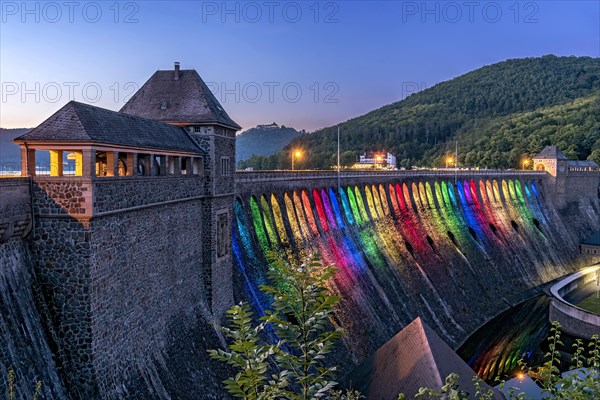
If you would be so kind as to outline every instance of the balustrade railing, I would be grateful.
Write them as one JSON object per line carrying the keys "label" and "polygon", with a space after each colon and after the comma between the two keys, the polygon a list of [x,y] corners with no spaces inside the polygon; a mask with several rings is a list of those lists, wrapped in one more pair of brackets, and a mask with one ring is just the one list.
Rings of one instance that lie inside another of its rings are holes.
{"label": "balustrade railing", "polygon": [[[424,169],[422,170],[384,171],[340,171],[340,178],[381,177],[397,177],[401,178],[420,177],[438,177],[451,178],[455,176],[467,176],[471,177],[482,176],[532,176],[539,177],[544,176],[546,172],[542,171],[508,170],[487,169],[485,170],[467,169],[449,170],[434,170]],[[335,179],[338,175],[337,171],[317,170],[305,170],[301,171],[236,171],[236,182],[276,181],[287,180],[328,179]]]}

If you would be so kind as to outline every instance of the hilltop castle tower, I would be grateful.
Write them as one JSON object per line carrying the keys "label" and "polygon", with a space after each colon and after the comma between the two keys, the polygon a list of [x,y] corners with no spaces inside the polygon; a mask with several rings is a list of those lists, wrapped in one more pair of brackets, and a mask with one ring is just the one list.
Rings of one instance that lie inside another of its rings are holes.
{"label": "hilltop castle tower", "polygon": [[[36,271],[44,306],[48,308],[47,334],[56,346],[57,364],[73,399],[123,398],[141,382],[151,382],[157,396],[161,394],[161,370],[171,357],[174,364],[185,362],[180,350],[187,348],[191,336],[200,334],[192,326],[208,326],[207,321],[218,322],[233,301],[231,241],[234,191],[235,132],[241,128],[226,113],[195,70],[183,70],[176,62],[174,70],[156,71],[119,112],[71,101],[31,131],[15,140],[21,147],[23,176],[32,177],[33,245]],[[35,159],[38,151],[50,151],[51,175],[36,174]],[[68,159],[75,162],[74,171],[67,173],[63,167]]]}

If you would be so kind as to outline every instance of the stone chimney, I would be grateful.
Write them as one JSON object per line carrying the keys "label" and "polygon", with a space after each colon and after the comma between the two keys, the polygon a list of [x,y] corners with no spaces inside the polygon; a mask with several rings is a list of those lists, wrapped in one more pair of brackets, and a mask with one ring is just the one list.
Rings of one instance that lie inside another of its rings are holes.
{"label": "stone chimney", "polygon": [[178,80],[180,75],[180,62],[175,62],[174,65],[174,80]]}

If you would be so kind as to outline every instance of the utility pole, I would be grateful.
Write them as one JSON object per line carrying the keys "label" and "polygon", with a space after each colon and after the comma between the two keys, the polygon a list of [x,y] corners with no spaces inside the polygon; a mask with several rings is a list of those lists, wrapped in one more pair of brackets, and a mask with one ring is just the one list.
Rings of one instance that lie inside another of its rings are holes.
{"label": "utility pole", "polygon": [[455,177],[454,182],[456,188],[457,182],[457,161],[458,159],[457,154],[458,154],[457,150],[458,146],[458,142],[456,140],[455,145],[455,155],[454,159],[455,163]]}
{"label": "utility pole", "polygon": [[338,192],[338,196],[340,192],[340,129],[338,124],[337,135],[337,174]]}

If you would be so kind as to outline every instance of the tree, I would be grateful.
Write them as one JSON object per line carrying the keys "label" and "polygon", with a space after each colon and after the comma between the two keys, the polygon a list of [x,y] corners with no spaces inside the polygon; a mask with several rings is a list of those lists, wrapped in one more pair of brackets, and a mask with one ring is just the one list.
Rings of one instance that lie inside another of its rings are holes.
{"label": "tree", "polygon": [[[324,266],[318,256],[310,256],[303,258],[301,263],[287,261],[271,253],[270,281],[278,284],[261,286],[261,290],[272,296],[272,309],[259,319],[260,323],[254,325],[252,312],[247,304],[236,305],[228,311],[229,326],[220,328],[231,341],[227,350],[209,350],[210,357],[228,364],[238,371],[235,376],[224,381],[225,387],[235,397],[251,400],[276,399],[299,400],[325,398],[358,399],[354,393],[342,394],[333,390],[337,383],[333,380],[337,367],[328,365],[326,358],[341,335],[341,331],[333,327],[329,321],[340,298],[329,293],[326,284],[333,277],[335,269],[330,266]],[[274,344],[263,343],[260,334],[272,327],[278,339]]]}

